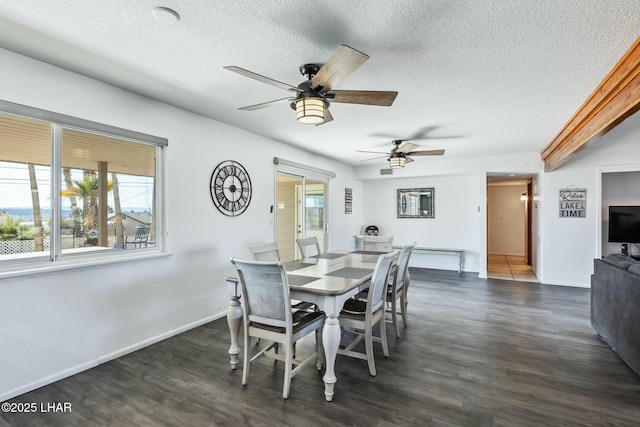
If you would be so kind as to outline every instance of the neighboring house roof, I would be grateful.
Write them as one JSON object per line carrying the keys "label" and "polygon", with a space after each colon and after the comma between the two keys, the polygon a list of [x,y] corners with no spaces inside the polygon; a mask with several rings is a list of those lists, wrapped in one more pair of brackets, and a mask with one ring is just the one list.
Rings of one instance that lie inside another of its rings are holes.
{"label": "neighboring house roof", "polygon": [[[144,225],[151,225],[152,216],[150,212],[146,211],[138,212],[131,211],[129,212],[122,212],[121,214],[124,218],[122,219],[130,219]],[[108,219],[108,221],[115,221],[115,215],[111,215]]]}

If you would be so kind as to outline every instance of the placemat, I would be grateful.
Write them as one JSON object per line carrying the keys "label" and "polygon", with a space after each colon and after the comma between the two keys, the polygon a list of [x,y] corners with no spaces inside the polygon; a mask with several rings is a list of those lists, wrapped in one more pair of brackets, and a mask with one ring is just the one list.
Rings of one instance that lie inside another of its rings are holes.
{"label": "placemat", "polygon": [[288,279],[288,282],[290,286],[302,286],[318,279],[317,277],[304,276],[300,275],[289,274],[287,275]]}
{"label": "placemat", "polygon": [[352,279],[358,279],[370,274],[373,272],[373,269],[360,268],[354,267],[345,267],[326,274],[326,276],[331,276],[347,278]]}
{"label": "placemat", "polygon": [[346,254],[334,253],[324,253],[319,255],[318,254],[317,258],[324,259],[335,259],[340,258],[346,256]]}
{"label": "placemat", "polygon": [[314,265],[316,264],[314,263],[305,263],[297,261],[291,261],[285,263],[285,267],[288,272],[294,271],[297,270]]}
{"label": "placemat", "polygon": [[388,252],[369,251],[359,250],[358,250],[350,252],[353,254],[363,254],[376,255],[380,255],[388,253]]}

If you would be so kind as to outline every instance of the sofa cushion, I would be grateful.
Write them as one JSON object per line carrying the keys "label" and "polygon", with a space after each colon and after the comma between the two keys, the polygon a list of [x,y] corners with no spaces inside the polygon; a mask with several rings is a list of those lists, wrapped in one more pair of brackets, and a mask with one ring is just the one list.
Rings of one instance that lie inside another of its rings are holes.
{"label": "sofa cushion", "polygon": [[604,261],[615,265],[621,268],[626,269],[633,264],[637,264],[635,260],[627,256],[619,254],[610,254],[604,257]]}
{"label": "sofa cushion", "polygon": [[640,275],[640,262],[635,262],[628,267],[628,271],[632,273],[634,273]]}

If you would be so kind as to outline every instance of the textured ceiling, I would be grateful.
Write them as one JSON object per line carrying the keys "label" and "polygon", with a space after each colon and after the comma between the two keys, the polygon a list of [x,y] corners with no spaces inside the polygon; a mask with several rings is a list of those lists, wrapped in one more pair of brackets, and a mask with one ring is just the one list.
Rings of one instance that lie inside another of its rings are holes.
{"label": "textured ceiling", "polygon": [[[3,0],[0,4],[0,47],[14,51],[187,109],[267,137],[352,164],[386,166],[385,159],[361,163],[372,156],[355,150],[386,150],[394,139],[403,139],[421,133],[432,138],[419,141],[420,149],[445,149],[447,158],[461,158],[503,153],[541,152],[640,35],[640,0],[450,0],[434,1],[402,0],[363,1],[237,0],[135,0],[63,0],[44,2],[37,0]],[[235,65],[295,86],[304,80],[297,69],[301,64],[327,61],[342,43],[368,54],[370,59],[333,89],[394,90],[399,92],[393,107],[331,104],[332,122],[316,127],[297,124],[294,111],[285,103],[254,111],[238,111],[239,107],[287,97],[286,91],[224,70],[222,66]],[[151,13],[155,6],[169,6],[182,16],[178,24],[161,24]],[[426,167],[439,158],[421,157],[407,167]]]}

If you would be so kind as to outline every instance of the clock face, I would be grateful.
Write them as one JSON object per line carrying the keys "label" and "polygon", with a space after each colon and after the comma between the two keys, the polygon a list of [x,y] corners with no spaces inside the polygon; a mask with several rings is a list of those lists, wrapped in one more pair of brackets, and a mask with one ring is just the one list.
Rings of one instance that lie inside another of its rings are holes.
{"label": "clock face", "polygon": [[250,203],[252,191],[250,178],[244,167],[239,162],[228,160],[220,163],[214,170],[211,177],[210,188],[211,197],[215,205],[220,212],[228,216],[237,216],[243,213]]}

